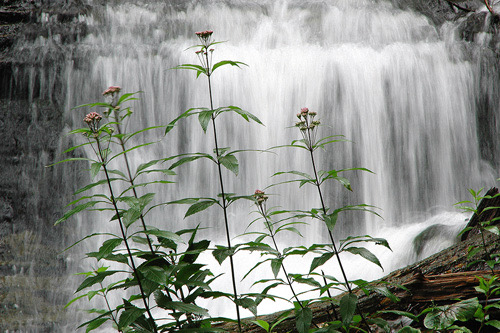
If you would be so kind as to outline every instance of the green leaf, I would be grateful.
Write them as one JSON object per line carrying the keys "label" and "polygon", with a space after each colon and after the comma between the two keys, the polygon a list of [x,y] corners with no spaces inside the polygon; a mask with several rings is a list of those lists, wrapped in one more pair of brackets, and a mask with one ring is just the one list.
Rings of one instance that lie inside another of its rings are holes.
{"label": "green leaf", "polygon": [[73,303],[82,298],[87,296],[87,294],[82,294],[84,295],[80,295],[74,298],[67,303],[64,307],[64,309],[65,309],[71,305]]}
{"label": "green leaf", "polygon": [[194,204],[190,206],[186,213],[184,217],[185,218],[192,215],[202,211],[210,207],[216,203],[215,199],[210,201],[201,201]]}
{"label": "green leaf", "polygon": [[335,253],[333,252],[327,252],[320,256],[313,259],[311,264],[309,272],[312,272],[313,270],[327,262]]}
{"label": "green leaf", "polygon": [[484,228],[486,230],[497,235],[500,235],[500,231],[499,227],[495,225],[496,226],[488,226]]}
{"label": "green leaf", "polygon": [[128,228],[136,221],[141,217],[142,213],[142,211],[135,208],[131,208],[126,211],[125,212],[122,217],[122,221],[124,224],[126,228]]}
{"label": "green leaf", "polygon": [[206,108],[192,108],[185,111],[176,118],[169,123],[166,127],[165,131],[165,135],[169,132],[174,128],[176,123],[181,119],[186,118],[197,113],[195,110],[209,110]]}
{"label": "green leaf", "polygon": [[299,274],[289,274],[289,276],[291,276],[295,282],[302,284],[304,284],[315,287],[320,288],[321,288],[321,284],[319,282],[312,278],[305,278],[303,277]]}
{"label": "green leaf", "polygon": [[227,60],[223,60],[213,65],[212,68],[211,72],[213,72],[218,68],[225,65],[229,65],[233,66],[240,67],[240,65],[248,66],[248,65],[242,62],[236,61]]}
{"label": "green leaf", "polygon": [[121,262],[119,263],[127,264],[127,265],[129,264],[128,260],[128,256],[127,256],[123,254],[109,254],[106,256],[102,258],[109,261]]}
{"label": "green leaf", "polygon": [[75,293],[92,286],[95,284],[102,282],[106,277],[114,274],[118,272],[119,271],[101,271],[103,272],[98,272],[97,275],[91,276],[85,279],[80,285],[77,289]]}
{"label": "green leaf", "polygon": [[98,328],[99,327],[111,318],[105,318],[99,317],[89,322],[86,329],[86,333]]}
{"label": "green leaf", "polygon": [[254,323],[265,330],[267,332],[269,332],[269,323],[265,322],[267,321],[261,320],[254,320],[256,321],[251,321]]}
{"label": "green leaf", "polygon": [[194,304],[190,304],[177,301],[172,301],[170,302],[164,302],[162,308],[166,309],[170,309],[185,313],[191,313],[203,316],[209,316],[208,311],[205,309],[198,306]]}
{"label": "green leaf", "polygon": [[479,306],[478,298],[473,298],[448,305],[440,306],[432,308],[427,314],[424,320],[425,327],[429,329],[440,330],[446,329],[453,324],[456,320],[465,321],[471,319]]}
{"label": "green leaf", "polygon": [[253,299],[246,297],[242,297],[244,298],[238,298],[236,302],[235,303],[244,308],[249,310],[250,311],[256,316],[257,314],[257,305]]}
{"label": "green leaf", "polygon": [[[81,188],[74,193],[74,195],[79,194],[88,190],[94,187],[107,183],[107,179],[103,179],[98,181],[87,185]],[[120,180],[120,178],[110,178],[110,182],[112,182],[116,180]]]}
{"label": "green leaf", "polygon": [[103,164],[104,163],[99,162],[95,162],[91,164],[90,172],[91,174],[92,181],[99,172]]}
{"label": "green leaf", "polygon": [[192,70],[196,71],[197,75],[196,76],[198,79],[199,75],[203,74],[207,75],[207,69],[199,65],[191,64],[182,64],[171,69],[185,69]]}
{"label": "green leaf", "polygon": [[98,203],[100,202],[98,201],[90,201],[79,205],[68,211],[59,219],[53,224],[56,225],[66,220],[73,215],[86,209],[92,207]]}
{"label": "green leaf", "polygon": [[167,272],[163,268],[156,266],[142,266],[140,267],[140,271],[144,276],[145,278],[149,280],[157,283],[161,285],[165,285],[166,284],[167,276]]}
{"label": "green leaf", "polygon": [[152,235],[172,240],[175,242],[180,243],[184,243],[183,239],[178,235],[174,233],[169,231],[159,230],[148,230],[144,232],[144,233],[148,235]]}
{"label": "green leaf", "polygon": [[136,94],[142,93],[142,91],[138,91],[136,92],[130,93],[126,93],[120,96],[119,101],[118,99],[117,105],[119,105],[124,102],[131,100],[135,100],[135,98],[128,98]]}
{"label": "green leaf", "polygon": [[122,330],[126,328],[136,320],[140,317],[142,316],[145,311],[145,310],[134,306],[130,306],[130,307],[121,313],[118,323],[120,330]]}
{"label": "green leaf", "polygon": [[98,253],[96,257],[97,260],[101,260],[101,259],[106,257],[113,252],[114,249],[122,243],[122,239],[118,238],[113,238],[115,239],[109,239],[103,242],[102,246],[99,249]]}
{"label": "green leaf", "polygon": [[337,222],[338,218],[338,214],[339,213],[335,212],[331,214],[324,215],[324,220],[328,229],[328,230],[333,231]]}
{"label": "green leaf", "polygon": [[212,116],[214,112],[213,110],[208,110],[210,111],[202,111],[198,114],[198,118],[201,126],[204,132],[206,133],[208,126],[209,123],[212,118]]}
{"label": "green leaf", "polygon": [[239,169],[238,161],[236,157],[233,155],[229,154],[224,156],[219,157],[219,162],[229,170],[235,174],[236,175],[238,175]]}
{"label": "green leaf", "polygon": [[399,302],[399,298],[395,295],[386,287],[374,287],[369,289],[372,290],[379,294],[380,294],[387,297],[388,298],[393,302]]}
{"label": "green leaf", "polygon": [[492,326],[499,330],[500,330],[500,321],[498,320],[490,320],[486,322],[486,325]]}
{"label": "green leaf", "polygon": [[275,279],[276,278],[281,268],[282,263],[283,259],[281,258],[277,259],[272,259],[271,261],[271,265],[272,271],[274,275]]}
{"label": "green leaf", "polygon": [[226,106],[228,107],[218,108],[219,112],[235,112],[247,121],[250,121],[250,119],[258,123],[259,124],[263,125],[261,121],[255,116],[251,113],[236,106]]}
{"label": "green leaf", "polygon": [[308,333],[311,325],[312,319],[312,310],[307,307],[303,307],[305,308],[300,308],[296,313],[296,328],[299,333]]}
{"label": "green leaf", "polygon": [[380,262],[376,256],[370,251],[365,248],[357,247],[348,247],[350,248],[345,248],[342,250],[349,252],[353,254],[359,255],[371,262],[379,266],[383,271],[383,268]]}
{"label": "green leaf", "polygon": [[213,250],[212,253],[212,254],[219,264],[222,264],[225,259],[231,255],[233,255],[235,250],[232,247],[231,249],[226,247],[218,246],[217,245],[217,249]]}
{"label": "green leaf", "polygon": [[171,170],[183,164],[194,161],[198,159],[205,158],[207,158],[213,161],[214,161],[214,158],[211,156],[207,154],[198,154],[200,155],[191,156],[182,158],[177,161],[170,166],[169,169]]}
{"label": "green leaf", "polygon": [[357,301],[357,297],[354,293],[349,293],[347,294],[341,298],[340,303],[340,314],[342,319],[342,323],[348,328],[351,323],[356,309]]}

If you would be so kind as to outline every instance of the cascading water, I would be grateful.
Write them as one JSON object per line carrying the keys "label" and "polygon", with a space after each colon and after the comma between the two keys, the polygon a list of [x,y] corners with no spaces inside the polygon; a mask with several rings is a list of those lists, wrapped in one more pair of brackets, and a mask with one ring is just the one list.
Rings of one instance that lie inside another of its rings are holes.
{"label": "cascading water", "polygon": [[[192,3],[156,1],[139,1],[95,6],[86,19],[89,35],[75,46],[76,60],[66,62],[66,109],[102,99],[101,92],[110,85],[120,85],[125,92],[143,91],[133,106],[134,114],[127,130],[166,124],[187,108],[209,106],[206,81],[190,72],[169,70],[177,64],[196,62],[194,50],[186,48],[198,42],[193,32],[212,29],[216,39],[227,42],[216,46],[213,56],[218,60],[228,59],[242,61],[250,66],[239,69],[223,67],[213,75],[215,106],[238,105],[259,117],[266,126],[247,124],[233,116],[223,116],[218,123],[221,144],[235,149],[261,149],[289,143],[301,136],[293,126],[301,106],[317,111],[323,125],[320,135],[341,134],[355,143],[341,143],[320,154],[321,170],[364,166],[375,173],[351,174],[354,192],[349,193],[339,185],[331,185],[327,194],[328,205],[332,207],[348,204],[365,203],[379,207],[384,221],[372,215],[344,215],[336,228],[338,236],[368,234],[388,238],[395,253],[377,252],[387,272],[450,245],[466,217],[455,210],[453,204],[466,197],[466,189],[494,184],[494,171],[480,157],[475,112],[475,67],[461,55],[461,51],[450,36],[453,31],[438,31],[422,16],[393,8],[388,2],[370,0],[270,1],[197,1]],[[269,177],[277,171],[290,170],[310,171],[310,161],[298,152],[284,149],[277,154],[249,153],[240,156],[240,173],[237,178],[227,173],[228,191],[247,195],[278,180]],[[132,154],[134,167],[148,160],[186,152],[212,152],[211,132],[204,135],[196,119],[188,119],[166,136],[149,134],[146,139],[163,139],[155,145]],[[219,192],[214,169],[202,161],[178,169],[177,183],[155,188],[157,202],[196,196],[213,196]],[[182,220],[186,207],[169,207],[152,214],[149,223],[165,229],[200,225],[211,228],[203,235],[219,244],[224,243],[220,213],[216,209]],[[270,189],[272,205],[301,209],[320,205],[312,188],[297,189],[289,185]],[[231,234],[241,234],[250,220],[248,203],[230,211]],[[279,240],[283,244],[322,242],[323,226],[313,222],[304,232],[304,240],[292,237]],[[407,245],[423,230],[433,225],[444,233],[433,231],[434,243],[417,251]],[[373,272],[357,272],[356,265],[349,265],[348,277],[377,278],[383,273],[374,265]],[[66,113],[72,128],[82,126],[82,118],[88,110],[78,109]],[[83,235],[113,225],[82,221]],[[293,266],[309,266],[302,263],[289,263]]]}

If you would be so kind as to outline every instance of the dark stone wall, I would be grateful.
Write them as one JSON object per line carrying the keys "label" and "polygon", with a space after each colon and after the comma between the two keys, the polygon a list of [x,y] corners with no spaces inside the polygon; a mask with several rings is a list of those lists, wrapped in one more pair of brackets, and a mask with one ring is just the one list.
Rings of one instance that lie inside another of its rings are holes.
{"label": "dark stone wall", "polygon": [[[64,125],[63,108],[65,91],[59,76],[63,73],[57,68],[64,57],[64,45],[68,45],[85,33],[85,26],[75,19],[88,9],[80,2],[66,0],[52,1],[0,0],[0,131],[2,138],[0,149],[0,331],[18,332],[59,332],[67,322],[66,313],[63,308],[74,292],[65,285],[67,263],[62,251],[73,240],[71,228],[66,226],[53,227],[53,223],[61,214],[81,176],[73,166],[46,168],[61,158],[60,140]],[[50,35],[59,35],[61,47],[60,52],[52,50],[29,50],[20,46],[28,45],[40,36]],[[41,24],[42,12],[50,14],[50,22]],[[36,57],[43,52],[44,57]]]}
{"label": "dark stone wall", "polygon": [[469,13],[475,11],[482,6],[484,6],[484,2],[481,0],[417,0],[419,1],[411,0],[390,0],[396,7],[403,8],[409,8],[414,10],[423,14],[431,19],[434,24],[439,25],[447,21],[452,21]]}

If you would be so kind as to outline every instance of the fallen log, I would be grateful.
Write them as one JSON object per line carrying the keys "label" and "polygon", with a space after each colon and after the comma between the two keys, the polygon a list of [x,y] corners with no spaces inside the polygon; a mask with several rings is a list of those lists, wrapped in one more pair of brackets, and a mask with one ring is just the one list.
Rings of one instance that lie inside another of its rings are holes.
{"label": "fallen log", "polygon": [[[483,295],[474,289],[478,282],[477,277],[491,274],[481,261],[485,256],[485,252],[481,251],[467,259],[468,248],[472,246],[481,246],[482,242],[480,235],[471,235],[466,241],[460,242],[444,250],[418,262],[393,272],[381,279],[370,283],[374,286],[387,286],[399,298],[399,302],[393,302],[388,298],[376,293],[366,295],[360,290],[355,290],[359,300],[359,306],[368,317],[377,316],[397,323],[399,318],[389,314],[381,315],[376,313],[386,310],[396,310],[405,311],[418,315],[424,309],[433,305],[444,305],[475,297],[482,299]],[[318,325],[331,320],[331,304],[318,302],[311,305],[313,313],[313,321]],[[252,320],[260,319],[270,323],[274,323],[283,311],[272,314],[244,319],[244,332],[253,333],[263,332],[263,329],[252,323]],[[488,232],[485,236],[488,253],[500,253],[500,244],[498,236]],[[280,333],[295,332],[295,319],[291,317],[280,324],[273,332]],[[225,323],[222,327],[231,332],[237,332],[236,326]],[[344,294],[333,297],[338,301]],[[500,318],[500,313],[493,313],[496,318]],[[401,289],[396,286],[404,286],[407,290]],[[478,261],[470,267],[468,263]],[[500,271],[496,269],[495,274],[500,275]]]}

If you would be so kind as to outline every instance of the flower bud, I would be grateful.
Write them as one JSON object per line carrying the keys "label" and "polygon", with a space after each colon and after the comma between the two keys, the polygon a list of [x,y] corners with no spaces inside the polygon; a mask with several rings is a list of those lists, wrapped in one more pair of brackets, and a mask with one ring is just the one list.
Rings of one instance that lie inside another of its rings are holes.
{"label": "flower bud", "polygon": [[118,93],[122,90],[121,89],[119,86],[110,86],[109,88],[104,91],[102,95],[104,96],[111,95],[115,95],[113,94]]}

